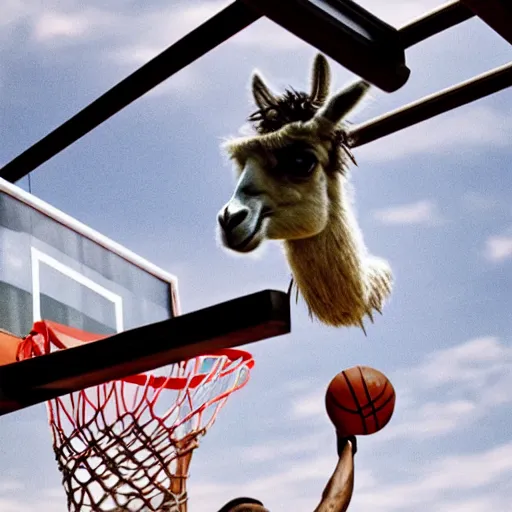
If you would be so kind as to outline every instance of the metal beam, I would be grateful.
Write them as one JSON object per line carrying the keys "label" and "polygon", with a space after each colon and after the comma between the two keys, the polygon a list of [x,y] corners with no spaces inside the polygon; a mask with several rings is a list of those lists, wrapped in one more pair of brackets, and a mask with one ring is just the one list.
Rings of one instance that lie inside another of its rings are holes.
{"label": "metal beam", "polygon": [[410,72],[405,63],[404,50],[399,40],[398,31],[351,0],[241,0],[252,8],[318,49],[352,72],[385,91],[392,92],[403,86],[409,78]]}
{"label": "metal beam", "polygon": [[412,21],[398,30],[399,34],[400,40],[404,48],[408,48],[421,42],[441,32],[470,19],[476,15],[470,9],[457,0],[443,5]]}
{"label": "metal beam", "polygon": [[512,62],[459,84],[423,98],[417,101],[361,124],[350,130],[348,135],[350,147],[358,147],[456,108],[497,92],[506,88],[512,86]]}
{"label": "metal beam", "polygon": [[0,416],[8,413],[86,388],[213,352],[220,349],[243,345],[290,332],[290,307],[288,294],[279,291],[265,290],[194,312],[131,330],[97,341],[0,367]]}
{"label": "metal beam", "polygon": [[137,99],[173,75],[257,20],[261,16],[239,2],[234,2],[194,30],[189,33],[153,59],[113,87],[104,94],[4,166],[0,171],[0,176],[13,184],[66,148]]}
{"label": "metal beam", "polygon": [[511,0],[461,0],[461,4],[463,4],[467,7],[507,41],[512,45],[512,4]]}

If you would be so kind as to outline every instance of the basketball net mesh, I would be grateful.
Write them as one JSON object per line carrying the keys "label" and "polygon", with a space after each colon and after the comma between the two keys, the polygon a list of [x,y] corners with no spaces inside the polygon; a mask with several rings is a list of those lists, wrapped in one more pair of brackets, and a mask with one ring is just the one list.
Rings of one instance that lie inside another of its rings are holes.
{"label": "basketball net mesh", "polygon": [[[118,512],[123,511],[146,512],[187,512],[186,480],[193,450],[198,446],[200,436],[206,433],[230,394],[246,384],[254,362],[250,354],[239,350],[224,350],[166,367],[154,372],[148,372],[76,392],[47,402],[54,450],[66,493],[69,512]],[[18,355],[19,360],[37,356],[98,339],[102,337],[47,321],[35,323],[32,333],[21,343]]]}

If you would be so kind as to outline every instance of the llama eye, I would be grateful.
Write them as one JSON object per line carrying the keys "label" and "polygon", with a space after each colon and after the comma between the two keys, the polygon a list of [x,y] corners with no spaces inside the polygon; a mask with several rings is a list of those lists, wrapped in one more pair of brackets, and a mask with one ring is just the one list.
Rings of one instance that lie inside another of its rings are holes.
{"label": "llama eye", "polygon": [[274,171],[277,175],[285,176],[292,178],[304,179],[309,177],[314,171],[318,162],[317,157],[311,149],[296,145],[290,145],[275,151],[273,155],[275,160]]}
{"label": "llama eye", "polygon": [[316,166],[318,161],[315,155],[308,151],[304,151],[294,155],[291,159],[290,164],[289,173],[294,176],[301,177],[306,177],[310,175],[314,170]]}

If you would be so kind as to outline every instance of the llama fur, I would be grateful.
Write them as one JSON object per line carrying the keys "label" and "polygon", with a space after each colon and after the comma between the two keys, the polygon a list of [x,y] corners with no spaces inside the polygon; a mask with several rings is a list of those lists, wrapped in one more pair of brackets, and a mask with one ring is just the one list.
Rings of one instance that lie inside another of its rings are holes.
{"label": "llama fur", "polygon": [[252,252],[266,239],[281,240],[297,288],[307,305],[311,316],[329,326],[362,326],[366,314],[373,322],[373,311],[381,311],[392,290],[393,279],[391,269],[385,260],[369,254],[355,216],[348,180],[348,164],[355,161],[348,147],[346,129],[343,121],[364,97],[370,86],[365,81],[358,81],[329,98],[330,71],[326,58],[319,54],[314,61],[310,94],[290,90],[280,97],[269,90],[260,74],[254,74],[252,83],[253,95],[259,109],[248,118],[255,126],[256,135],[228,140],[222,146],[234,163],[238,182],[232,198],[219,213],[219,230],[224,247],[240,253]]}

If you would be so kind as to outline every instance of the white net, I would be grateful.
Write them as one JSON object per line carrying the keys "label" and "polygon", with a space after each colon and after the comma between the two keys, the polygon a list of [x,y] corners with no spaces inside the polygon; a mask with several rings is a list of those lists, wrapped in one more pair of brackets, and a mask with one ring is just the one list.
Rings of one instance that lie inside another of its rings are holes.
{"label": "white net", "polygon": [[[53,446],[68,500],[69,512],[186,512],[186,481],[192,452],[198,445],[198,439],[214,422],[217,414],[231,393],[246,384],[253,361],[248,353],[236,350],[226,350],[215,354],[204,356],[149,372],[73,393],[48,402],[49,420],[53,436]],[[34,350],[26,350],[31,337],[25,340],[25,354],[40,355],[42,344],[50,351],[61,344],[55,333],[49,330],[49,340],[33,342]]]}

